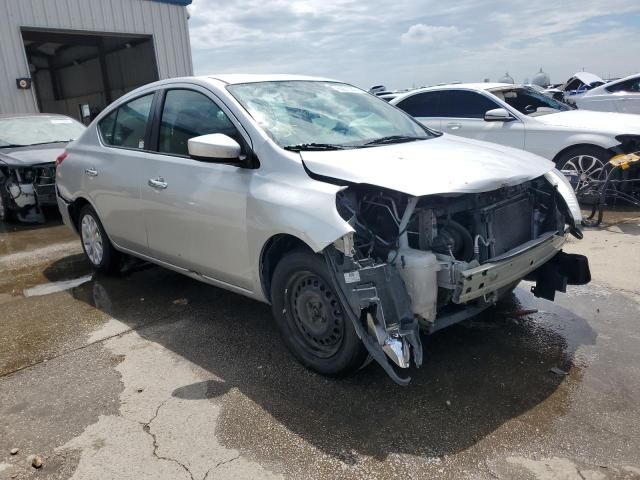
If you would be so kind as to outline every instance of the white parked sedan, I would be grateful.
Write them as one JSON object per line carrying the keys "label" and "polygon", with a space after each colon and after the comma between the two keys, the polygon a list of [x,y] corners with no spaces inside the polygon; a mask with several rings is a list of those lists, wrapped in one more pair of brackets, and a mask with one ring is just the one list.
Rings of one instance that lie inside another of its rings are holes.
{"label": "white parked sedan", "polygon": [[635,114],[640,114],[640,74],[635,74],[622,79],[616,80],[588,91],[582,96],[575,100],[579,109],[609,112],[615,112]]}
{"label": "white parked sedan", "polygon": [[523,149],[553,161],[559,169],[573,178],[572,182],[577,192],[587,188],[590,182],[599,178],[604,164],[615,154],[632,152],[640,150],[640,117],[635,115],[574,110],[528,87],[505,84],[480,83],[447,85],[416,90],[397,97],[390,102],[413,116],[428,127],[457,135]]}
{"label": "white parked sedan", "polygon": [[[408,383],[394,368],[423,363],[419,328],[429,333],[475,315],[508,293],[525,277],[537,282],[533,294],[551,300],[569,284],[583,284],[590,280],[587,258],[561,252],[567,232],[579,237],[580,208],[568,182],[548,161],[523,151],[432,132],[390,104],[348,84],[308,77],[225,75],[164,80],[139,88],[110,105],[59,158],[57,170],[58,204],[66,224],[79,233],[86,257],[96,269],[107,272],[117,269],[123,254],[134,255],[193,278],[270,304],[284,342],[303,365],[329,376],[357,370],[372,356],[398,384]],[[224,336],[239,331],[231,325]]]}

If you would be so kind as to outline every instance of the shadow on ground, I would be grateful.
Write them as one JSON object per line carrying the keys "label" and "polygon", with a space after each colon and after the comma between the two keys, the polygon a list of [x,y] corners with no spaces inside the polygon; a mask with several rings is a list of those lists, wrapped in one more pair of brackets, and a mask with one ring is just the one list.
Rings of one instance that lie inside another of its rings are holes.
{"label": "shadow on ground", "polygon": [[[472,322],[448,328],[424,339],[425,365],[412,371],[413,383],[406,389],[393,384],[375,363],[351,377],[339,380],[323,378],[302,368],[285,350],[271,317],[270,307],[157,267],[142,266],[116,277],[98,276],[70,292],[74,297],[135,328],[143,338],[159,344],[212,373],[217,379],[178,388],[172,395],[182,399],[220,398],[223,408],[216,433],[226,445],[262,457],[274,454],[267,444],[277,443],[282,427],[328,455],[353,464],[358,453],[383,460],[392,453],[429,457],[447,455],[465,450],[509,420],[535,408],[541,401],[556,402],[549,410],[562,416],[571,387],[560,384],[581,381],[580,367],[572,364],[576,347],[595,343],[595,333],[584,319],[552,303],[536,301],[535,306],[545,311],[525,316],[514,312],[531,307],[530,294],[519,288],[516,295]],[[571,372],[570,382],[565,376],[549,373],[552,367]],[[61,268],[53,264],[45,273],[57,277]]]}

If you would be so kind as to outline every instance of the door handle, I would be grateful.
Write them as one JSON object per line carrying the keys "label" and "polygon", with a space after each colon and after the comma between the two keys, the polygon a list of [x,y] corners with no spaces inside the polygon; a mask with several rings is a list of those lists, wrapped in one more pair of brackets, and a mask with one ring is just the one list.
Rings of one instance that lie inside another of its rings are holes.
{"label": "door handle", "polygon": [[153,188],[156,189],[162,190],[168,188],[168,183],[161,177],[159,177],[155,179],[149,179],[148,181],[148,185]]}
{"label": "door handle", "polygon": [[454,130],[460,129],[462,126],[462,124],[457,122],[451,122],[447,124],[447,128]]}
{"label": "door handle", "polygon": [[86,170],[85,168],[85,173],[87,176],[94,177],[98,176],[98,172],[96,169],[92,168],[87,168]]}

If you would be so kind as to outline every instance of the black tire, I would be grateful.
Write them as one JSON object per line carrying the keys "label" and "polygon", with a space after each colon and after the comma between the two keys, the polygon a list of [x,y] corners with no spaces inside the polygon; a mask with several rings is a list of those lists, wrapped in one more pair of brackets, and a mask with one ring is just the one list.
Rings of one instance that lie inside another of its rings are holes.
{"label": "black tire", "polygon": [[[593,194],[594,189],[598,185],[591,182],[604,179],[605,166],[612,156],[611,152],[599,147],[586,145],[584,146],[579,146],[569,149],[556,158],[556,166],[558,170],[564,170],[575,171],[579,176],[578,184],[575,187],[575,191],[578,196]],[[586,177],[581,176],[581,170],[585,171]]]}
{"label": "black tire", "polygon": [[327,265],[321,256],[308,252],[296,251],[287,255],[278,263],[272,279],[271,294],[273,314],[284,342],[293,355],[306,367],[326,376],[342,376],[353,372],[362,367],[367,358],[367,351],[357,335],[354,328],[334,290]]}
{"label": "black tire", "polygon": [[[89,205],[85,205],[81,210],[78,219],[78,231],[80,234],[81,242],[85,256],[91,265],[97,270],[103,273],[113,273],[119,271],[121,265],[122,255],[112,245],[103,227],[95,210]],[[91,242],[87,233],[87,230],[83,230],[85,219],[88,224],[95,225],[97,230],[96,232],[100,237],[102,250],[100,255],[93,255]]]}

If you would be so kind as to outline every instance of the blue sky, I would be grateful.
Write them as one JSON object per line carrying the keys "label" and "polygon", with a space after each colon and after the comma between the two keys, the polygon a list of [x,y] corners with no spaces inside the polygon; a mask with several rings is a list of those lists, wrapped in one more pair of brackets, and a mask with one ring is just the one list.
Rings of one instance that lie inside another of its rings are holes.
{"label": "blue sky", "polygon": [[375,84],[383,84],[391,88],[401,88],[453,81],[481,81],[486,78],[496,81],[507,72],[519,83],[531,77],[542,67],[551,77],[551,82],[561,82],[577,71],[584,69],[602,76],[623,76],[640,71],[640,0],[523,0],[497,1],[459,0],[455,2],[395,0],[194,0],[191,8],[190,32],[196,74],[215,73],[292,73],[323,76],[343,80],[365,88]]}

